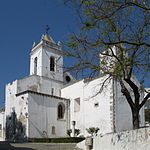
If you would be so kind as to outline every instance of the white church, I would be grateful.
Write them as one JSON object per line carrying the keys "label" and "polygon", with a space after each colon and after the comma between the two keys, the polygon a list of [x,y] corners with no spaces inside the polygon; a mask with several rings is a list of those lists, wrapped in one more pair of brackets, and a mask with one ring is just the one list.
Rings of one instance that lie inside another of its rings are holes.
{"label": "white church", "polygon": [[[80,129],[80,135],[86,136],[88,134],[86,129],[93,127],[99,127],[99,134],[103,134],[132,129],[132,120],[130,108],[125,98],[121,93],[119,84],[116,80],[112,79],[106,82],[105,88],[100,92],[99,92],[101,85],[108,76],[101,74],[95,78],[87,79],[81,79],[77,80],[68,73],[64,73],[63,68],[63,52],[61,42],[56,43],[49,34],[43,34],[41,40],[37,43],[33,45],[30,55],[30,75],[24,78],[18,79],[6,85],[6,89],[5,112],[0,113],[0,139],[31,138],[60,137],[66,137],[68,129]],[[144,126],[144,109],[141,109],[140,114],[140,125]]]}

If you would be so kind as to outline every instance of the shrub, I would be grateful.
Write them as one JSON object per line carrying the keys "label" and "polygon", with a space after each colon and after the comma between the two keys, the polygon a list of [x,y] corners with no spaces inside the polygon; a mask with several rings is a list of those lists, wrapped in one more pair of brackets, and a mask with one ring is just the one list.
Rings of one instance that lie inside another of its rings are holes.
{"label": "shrub", "polygon": [[72,130],[70,129],[67,130],[67,135],[70,136],[71,136]]}
{"label": "shrub", "polygon": [[[80,134],[80,129],[75,129],[75,134],[76,136]],[[67,131],[67,135],[71,136],[72,130],[73,129],[68,129]]]}
{"label": "shrub", "polygon": [[75,129],[75,134],[76,136],[80,134],[80,129]]}
{"label": "shrub", "polygon": [[86,138],[80,137],[65,137],[63,138],[28,138],[28,142],[32,142],[47,143],[77,143],[82,141]]}
{"label": "shrub", "polygon": [[91,136],[96,135],[98,134],[96,133],[100,130],[99,129],[98,127],[91,127],[88,129],[86,129],[89,134],[91,134]]}

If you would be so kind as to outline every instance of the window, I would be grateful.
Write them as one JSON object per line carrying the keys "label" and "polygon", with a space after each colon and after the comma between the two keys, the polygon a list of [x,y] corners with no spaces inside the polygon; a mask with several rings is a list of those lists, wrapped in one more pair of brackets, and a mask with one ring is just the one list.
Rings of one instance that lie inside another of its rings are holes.
{"label": "window", "polygon": [[79,112],[80,110],[80,98],[76,98],[74,101],[74,112]]}
{"label": "window", "polygon": [[63,105],[62,103],[58,105],[58,119],[63,119],[64,118],[65,108],[64,103]]}
{"label": "window", "polygon": [[37,57],[35,57],[34,62],[34,74],[37,74]]}
{"label": "window", "polygon": [[72,79],[68,76],[66,76],[66,80],[68,84],[71,80]]}
{"label": "window", "polygon": [[50,71],[54,71],[55,65],[55,60],[53,56],[51,56],[50,59]]}
{"label": "window", "polygon": [[98,102],[94,104],[94,107],[99,107],[99,103]]}
{"label": "window", "polygon": [[52,133],[53,135],[56,134],[55,131],[55,126],[52,126]]}
{"label": "window", "polygon": [[52,88],[51,91],[51,95],[55,94],[54,93],[54,88]]}

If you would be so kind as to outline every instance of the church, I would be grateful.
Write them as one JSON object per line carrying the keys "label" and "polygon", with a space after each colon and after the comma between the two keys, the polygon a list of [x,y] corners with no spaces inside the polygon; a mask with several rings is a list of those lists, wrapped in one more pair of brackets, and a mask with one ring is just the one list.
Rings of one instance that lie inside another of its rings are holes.
{"label": "church", "polygon": [[[24,78],[18,79],[6,85],[5,108],[5,113],[0,113],[0,136],[5,139],[12,140],[16,139],[37,138],[64,137],[68,136],[66,131],[72,128],[72,132],[71,136],[75,136],[74,129],[80,129],[80,136],[87,136],[88,134],[87,129],[91,127],[99,128],[99,134],[103,134],[132,129],[132,117],[130,108],[125,98],[121,93],[119,83],[113,78],[105,82],[105,86],[100,93],[101,86],[107,78],[107,75],[100,74],[96,77],[90,78],[84,78],[76,80],[69,72],[64,72],[63,55],[63,51],[61,42],[56,43],[50,35],[47,33],[42,35],[41,40],[37,43],[33,44],[30,54],[30,75]],[[141,109],[140,114],[140,126],[144,126],[144,109]]]}

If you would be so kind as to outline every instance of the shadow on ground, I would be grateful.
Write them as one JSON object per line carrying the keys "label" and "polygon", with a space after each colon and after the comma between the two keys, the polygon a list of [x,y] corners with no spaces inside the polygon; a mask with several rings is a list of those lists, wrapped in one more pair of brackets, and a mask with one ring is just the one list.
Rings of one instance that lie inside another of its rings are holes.
{"label": "shadow on ground", "polygon": [[35,150],[35,149],[23,147],[16,147],[12,146],[9,142],[0,142],[0,150]]}

